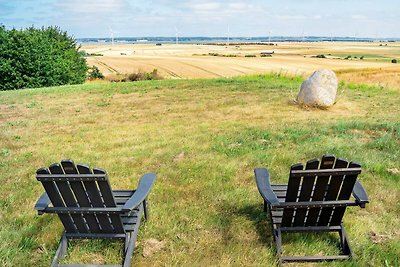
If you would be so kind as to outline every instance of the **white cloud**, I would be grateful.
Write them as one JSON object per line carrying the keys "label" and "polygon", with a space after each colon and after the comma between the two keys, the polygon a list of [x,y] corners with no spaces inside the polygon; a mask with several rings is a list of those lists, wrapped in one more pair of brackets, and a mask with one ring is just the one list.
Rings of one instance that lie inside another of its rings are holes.
{"label": "white cloud", "polygon": [[359,20],[363,20],[367,19],[367,16],[359,14],[355,14],[351,16],[352,19]]}
{"label": "white cloud", "polygon": [[68,0],[70,1],[59,0],[54,6],[61,11],[68,13],[92,13],[100,14],[118,12],[124,11],[128,4],[125,0],[84,0],[86,1],[78,0]]}
{"label": "white cloud", "polygon": [[301,20],[306,19],[308,18],[304,15],[278,15],[275,17],[281,20]]}
{"label": "white cloud", "polygon": [[209,3],[205,3],[199,4],[200,3],[189,4],[189,8],[190,7],[192,11],[197,12],[213,12],[217,11],[221,9],[221,4],[216,2],[207,2]]}

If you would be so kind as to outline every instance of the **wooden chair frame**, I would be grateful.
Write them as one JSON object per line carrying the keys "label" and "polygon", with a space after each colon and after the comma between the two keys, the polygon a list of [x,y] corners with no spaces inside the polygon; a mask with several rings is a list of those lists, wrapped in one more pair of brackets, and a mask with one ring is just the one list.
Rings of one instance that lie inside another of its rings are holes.
{"label": "wooden chair frame", "polygon": [[[269,171],[264,168],[255,168],[255,176],[258,189],[264,201],[264,211],[268,212],[275,244],[280,264],[287,262],[307,262],[341,260],[349,259],[352,255],[352,251],[342,221],[346,206],[359,206],[364,209],[367,202],[369,203],[368,197],[362,185],[357,179],[357,175],[361,173],[361,166],[354,162],[348,162],[342,159],[337,159],[333,156],[325,155],[321,161],[315,159],[308,161],[305,167],[301,163],[292,165],[288,185],[280,184],[271,184]],[[339,232],[341,255],[331,256],[283,256],[282,245],[282,236],[284,232],[288,233],[299,232]],[[352,193],[354,200],[349,200]]]}
{"label": "wooden chair frame", "polygon": [[[124,241],[122,265],[111,265],[115,266],[130,266],[141,220],[143,215],[147,221],[149,217],[148,204],[148,197],[157,176],[152,173],[145,174],[140,180],[137,190],[118,190],[112,191],[105,171],[98,168],[90,169],[87,165],[81,164],[75,165],[72,160],[62,160],[61,164],[55,163],[48,168],[41,168],[36,171],[36,179],[43,184],[45,191],[38,200],[35,207],[39,215],[46,213],[56,213],[65,227],[51,266],[59,266],[60,259],[66,256],[69,239],[114,239]],[[98,266],[96,265],[79,265],[75,264],[72,266]]]}

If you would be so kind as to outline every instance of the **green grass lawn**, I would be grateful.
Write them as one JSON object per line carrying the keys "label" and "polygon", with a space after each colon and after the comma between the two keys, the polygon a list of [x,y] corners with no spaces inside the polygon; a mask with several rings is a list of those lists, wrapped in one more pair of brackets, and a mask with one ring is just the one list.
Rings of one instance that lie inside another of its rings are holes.
{"label": "green grass lawn", "polygon": [[[274,183],[286,183],[291,164],[328,154],[360,162],[364,168],[360,178],[369,195],[371,203],[364,209],[350,207],[343,218],[354,252],[354,259],[346,262],[321,263],[322,266],[400,266],[400,259],[400,90],[365,86],[341,86],[337,105],[328,110],[308,110],[299,108],[291,102],[298,91],[302,79],[269,75],[226,79],[134,82],[130,83],[90,84],[28,90],[0,92],[0,266],[45,266],[51,263],[63,228],[56,215],[38,216],[32,208],[44,189],[35,178],[35,169],[67,158],[107,169],[113,189],[135,188],[142,173],[155,172],[159,176],[150,197],[151,221],[142,224],[133,261],[140,266],[275,266],[277,261],[267,216],[262,212],[262,201],[256,187],[253,172],[254,167],[269,167]],[[120,263],[120,243],[106,241],[72,242],[65,263]],[[284,236],[284,253],[297,255],[331,253],[337,253],[337,237],[332,234],[320,239],[313,235]],[[148,239],[156,239],[165,242],[165,246],[151,256],[143,257],[143,250]]]}

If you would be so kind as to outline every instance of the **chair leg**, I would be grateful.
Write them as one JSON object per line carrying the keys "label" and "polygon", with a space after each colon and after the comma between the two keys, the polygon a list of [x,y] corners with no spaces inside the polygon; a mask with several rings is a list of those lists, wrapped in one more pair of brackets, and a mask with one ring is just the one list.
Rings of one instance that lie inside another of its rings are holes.
{"label": "chair leg", "polygon": [[281,267],[282,263],[282,234],[280,229],[279,228],[273,231],[274,239],[276,244],[277,254],[279,258],[279,264]]}
{"label": "chair leg", "polygon": [[350,245],[348,240],[347,235],[344,229],[343,223],[341,223],[341,228],[339,232],[341,247],[343,254],[347,255],[351,257],[352,257],[352,249]]}
{"label": "chair leg", "polygon": [[134,233],[129,233],[126,239],[125,240],[125,245],[124,258],[123,267],[130,267],[131,265],[131,261],[137,237],[138,236]]}
{"label": "chair leg", "polygon": [[59,265],[60,258],[62,258],[66,256],[68,241],[66,237],[65,233],[64,231],[60,240],[58,248],[52,262],[50,266],[53,267],[55,267]]}
{"label": "chair leg", "polygon": [[143,202],[144,214],[145,220],[148,221],[149,217],[148,202],[147,197]]}

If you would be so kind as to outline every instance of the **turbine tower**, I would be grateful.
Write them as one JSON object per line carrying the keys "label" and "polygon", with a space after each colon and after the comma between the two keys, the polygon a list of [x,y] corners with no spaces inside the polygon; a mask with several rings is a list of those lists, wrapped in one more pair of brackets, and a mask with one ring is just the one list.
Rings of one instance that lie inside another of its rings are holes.
{"label": "turbine tower", "polygon": [[180,43],[179,42],[179,35],[180,33],[176,27],[175,28],[175,34],[176,44]]}
{"label": "turbine tower", "polygon": [[269,40],[268,42],[270,45],[271,41],[271,32],[273,31],[269,30]]}
{"label": "turbine tower", "polygon": [[112,46],[114,45],[114,32],[110,26],[109,27],[110,35]]}
{"label": "turbine tower", "polygon": [[227,40],[227,46],[229,46],[230,42],[230,28],[228,24]]}

